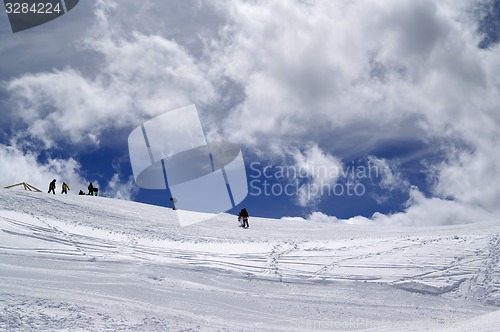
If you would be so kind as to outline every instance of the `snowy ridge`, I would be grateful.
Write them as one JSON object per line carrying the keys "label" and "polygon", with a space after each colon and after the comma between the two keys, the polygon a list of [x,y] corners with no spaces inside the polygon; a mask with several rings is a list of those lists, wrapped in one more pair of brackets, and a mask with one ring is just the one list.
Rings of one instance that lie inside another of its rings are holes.
{"label": "snowy ridge", "polygon": [[50,195],[42,193],[0,190],[0,330],[61,329],[79,330],[126,329],[182,331],[293,331],[326,330],[395,330],[405,323],[409,330],[436,329],[458,330],[469,322],[477,331],[488,331],[493,322],[500,324],[500,285],[500,223],[491,222],[444,227],[400,228],[372,225],[350,225],[315,223],[299,220],[278,220],[250,218],[250,229],[240,229],[235,216],[224,214],[212,220],[181,229],[170,209],[99,197]]}

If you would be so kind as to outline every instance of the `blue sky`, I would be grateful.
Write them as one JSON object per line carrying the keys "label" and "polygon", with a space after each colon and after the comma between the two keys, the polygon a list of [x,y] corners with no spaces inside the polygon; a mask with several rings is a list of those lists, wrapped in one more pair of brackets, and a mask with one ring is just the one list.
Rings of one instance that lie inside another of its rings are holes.
{"label": "blue sky", "polygon": [[[254,215],[274,217],[299,216],[313,220],[339,222],[363,221],[417,225],[469,222],[496,218],[500,196],[499,114],[500,94],[499,20],[500,2],[496,1],[322,1],[294,1],[194,0],[182,1],[82,1],[74,10],[52,22],[13,35],[6,14],[0,15],[0,142],[1,186],[24,180],[45,190],[52,177],[69,183],[73,194],[93,180],[105,196],[169,206],[169,192],[139,189],[134,181],[128,155],[127,139],[130,132],[142,123],[165,112],[195,103],[208,138],[238,143],[243,150],[251,194],[232,213],[244,206]],[[319,170],[336,170],[339,175],[371,167],[377,171],[367,177],[322,175]],[[277,176],[275,172],[281,168],[301,172],[299,178]],[[276,190],[268,196],[262,193],[265,185]],[[348,187],[359,189],[354,195],[347,194]],[[263,169],[273,170],[272,176],[263,176]],[[295,194],[276,194],[285,188]]]}

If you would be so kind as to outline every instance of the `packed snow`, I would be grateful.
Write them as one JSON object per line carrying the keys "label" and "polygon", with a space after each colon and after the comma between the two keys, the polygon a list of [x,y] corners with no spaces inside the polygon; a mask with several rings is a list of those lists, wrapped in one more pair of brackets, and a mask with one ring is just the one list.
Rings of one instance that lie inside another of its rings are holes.
{"label": "packed snow", "polygon": [[340,223],[322,223],[296,219],[277,220],[251,217],[249,230],[240,228],[234,215],[222,214],[208,221],[181,228],[172,209],[98,197],[27,192],[19,190],[0,190],[0,330],[126,330],[167,331],[346,331],[358,330],[379,331],[469,331],[497,331],[500,323],[500,222],[486,221],[472,224],[418,228],[374,225],[348,225]]}

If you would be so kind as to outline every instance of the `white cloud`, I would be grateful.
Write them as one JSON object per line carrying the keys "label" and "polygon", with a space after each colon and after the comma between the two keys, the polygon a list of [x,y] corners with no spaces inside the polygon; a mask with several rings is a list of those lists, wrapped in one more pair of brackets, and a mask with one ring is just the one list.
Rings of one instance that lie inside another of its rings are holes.
{"label": "white cloud", "polygon": [[[214,55],[220,60],[226,75],[243,85],[247,98],[237,108],[227,123],[228,133],[245,142],[253,143],[253,138],[258,136],[265,140],[270,137],[279,139],[283,142],[292,138],[311,136],[310,128],[314,128],[322,135],[329,133],[332,137],[337,137],[336,129],[342,129],[348,125],[363,124],[362,129],[372,130],[382,124],[388,124],[405,117],[405,109],[392,110],[401,105],[393,105],[399,76],[387,73],[388,88],[370,77],[371,62],[377,49],[372,12],[357,1],[351,5],[334,1],[313,2],[309,5],[295,1],[252,2],[242,1],[223,2],[232,21],[219,52]],[[393,125],[388,130],[396,130],[397,126]],[[383,5],[378,11],[386,9]],[[245,130],[238,130],[244,126]]]}
{"label": "white cloud", "polygon": [[297,149],[293,155],[295,164],[296,172],[300,177],[304,176],[305,178],[298,179],[299,183],[297,202],[299,206],[310,206],[316,204],[321,199],[324,188],[331,188],[337,181],[342,172],[342,163],[336,158],[321,150],[317,145],[313,144],[303,153]]}
{"label": "white cloud", "polygon": [[369,225],[367,224],[378,225],[411,226],[434,225],[448,225],[498,220],[498,214],[489,212],[475,205],[464,204],[451,200],[447,200],[439,198],[427,198],[415,187],[410,190],[410,198],[407,203],[407,208],[401,212],[385,215],[387,214],[376,213],[370,218],[360,216],[356,216],[348,219],[339,219],[333,216],[329,216],[321,212],[313,212],[306,219],[314,222],[324,222],[346,224]]}
{"label": "white cloud", "polygon": [[289,221],[305,221],[325,223],[347,224],[352,225],[372,225],[374,224],[373,220],[363,217],[357,216],[352,218],[346,219],[339,219],[333,216],[330,216],[321,212],[312,212],[307,218],[295,217],[283,217],[281,218],[284,222]]}
{"label": "white cloud", "polygon": [[[307,3],[296,1],[240,1],[221,1],[221,10],[225,10],[230,19],[223,35],[218,52],[213,53],[214,61],[220,64],[226,75],[243,86],[246,98],[242,104],[237,106],[227,124],[228,132],[245,142],[253,143],[257,135],[262,141],[271,138],[310,137],[312,127],[319,136],[345,134],[345,128],[369,131],[375,135],[406,137],[416,134],[425,136],[430,126],[439,134],[444,124],[449,122],[452,109],[444,112],[443,108],[458,106],[466,99],[467,93],[457,96],[456,92],[475,90],[486,83],[485,59],[489,57],[476,47],[479,37],[474,34],[474,26],[467,21],[461,2],[401,1],[312,1]],[[435,119],[437,113],[444,115],[443,119]]]}
{"label": "white cloud", "polygon": [[379,223],[398,225],[418,226],[423,225],[446,225],[479,222],[498,219],[498,214],[490,212],[477,205],[458,202],[434,197],[432,198],[426,198],[417,188],[413,188],[410,192],[410,199],[408,202],[408,208],[403,212],[387,215],[377,213],[372,216],[372,220]]}
{"label": "white cloud", "polygon": [[374,184],[378,186],[384,191],[381,193],[373,193],[372,196],[379,204],[386,202],[390,197],[391,193],[396,192],[405,192],[411,187],[408,181],[400,170],[397,160],[389,160],[382,158],[378,158],[374,156],[368,156],[368,168],[375,171],[374,175],[376,179],[371,179],[379,182]]}
{"label": "white cloud", "polygon": [[47,148],[54,147],[59,140],[66,139],[78,144],[88,144],[98,142],[102,133],[106,130],[135,126],[146,117],[151,117],[178,107],[194,103],[202,105],[215,99],[216,93],[209,79],[205,74],[203,66],[180,45],[159,35],[146,35],[136,31],[123,31],[109,21],[110,12],[117,6],[114,1],[99,1],[96,8],[97,22],[89,37],[83,42],[85,50],[97,53],[104,59],[97,74],[86,73],[72,67],[50,72],[23,75],[5,83],[5,87],[10,94],[15,114],[27,127],[20,135],[19,140],[31,135],[42,141]]}
{"label": "white cloud", "polygon": [[433,191],[436,196],[452,198],[458,202],[483,208],[487,211],[494,211],[499,212],[500,190],[499,180],[500,172],[500,157],[498,156],[499,146],[498,141],[492,142],[490,147],[478,147],[473,151],[458,151],[445,162],[435,166],[436,176],[437,179]]}
{"label": "white cloud", "polygon": [[138,192],[139,188],[135,184],[134,178],[131,175],[126,182],[122,182],[120,178],[120,174],[115,173],[107,185],[104,192],[104,196],[118,199],[127,200],[132,200]]}

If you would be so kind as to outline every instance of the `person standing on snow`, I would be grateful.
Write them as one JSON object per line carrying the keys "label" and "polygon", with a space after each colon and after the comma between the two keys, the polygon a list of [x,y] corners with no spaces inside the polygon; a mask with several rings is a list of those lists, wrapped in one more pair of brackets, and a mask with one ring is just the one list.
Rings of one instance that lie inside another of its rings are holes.
{"label": "person standing on snow", "polygon": [[86,195],[92,195],[93,197],[94,193],[94,188],[92,182],[90,182],[88,188],[88,194]]}
{"label": "person standing on snow", "polygon": [[61,194],[67,194],[67,191],[71,189],[69,187],[64,181],[62,185],[62,190]]}
{"label": "person standing on snow", "polygon": [[247,211],[246,208],[243,208],[240,213],[241,218],[243,222],[242,225],[243,228],[249,228],[248,220],[249,216]]}
{"label": "person standing on snow", "polygon": [[49,189],[48,193],[52,192],[55,196],[56,180],[57,179],[53,179],[50,183],[49,185]]}

